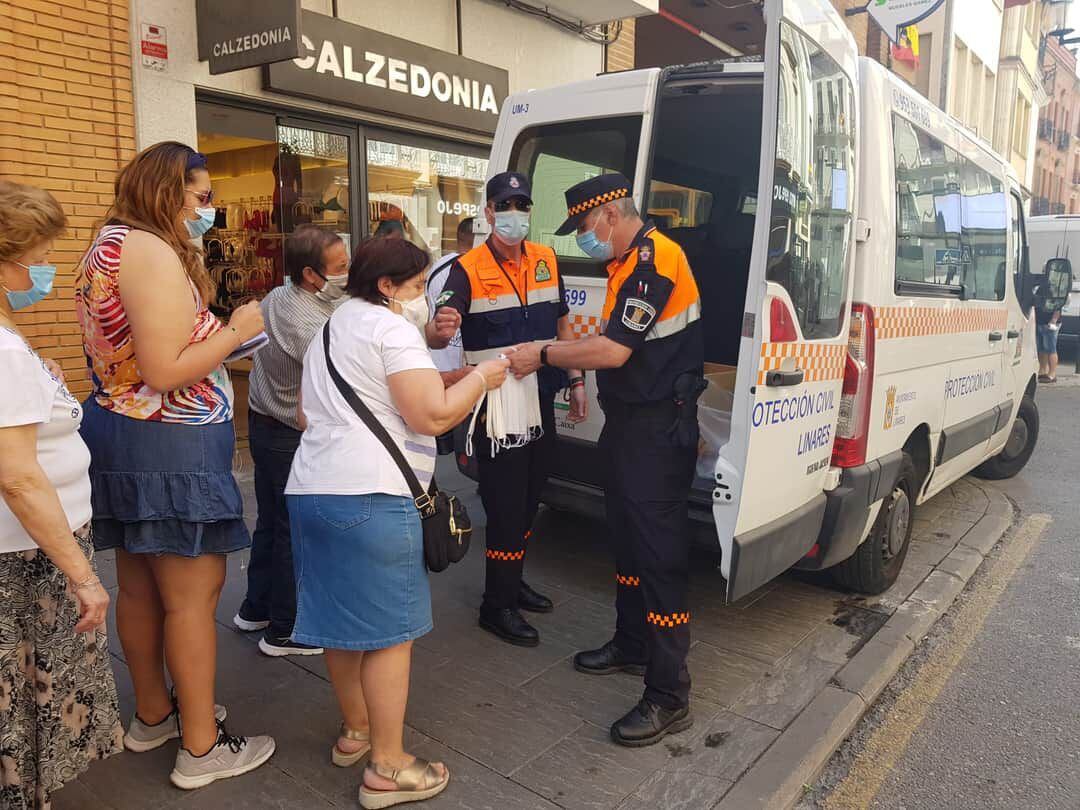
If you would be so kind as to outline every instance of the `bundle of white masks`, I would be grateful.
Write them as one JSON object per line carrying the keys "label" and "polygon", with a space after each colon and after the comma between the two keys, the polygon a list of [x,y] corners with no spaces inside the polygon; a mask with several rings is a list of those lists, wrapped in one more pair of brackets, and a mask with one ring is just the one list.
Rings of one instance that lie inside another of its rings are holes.
{"label": "bundle of white masks", "polygon": [[523,446],[543,436],[542,419],[540,409],[537,374],[533,373],[519,380],[510,374],[498,389],[488,391],[478,402],[473,412],[466,443],[466,453],[473,456],[473,436],[480,411],[486,398],[487,405],[486,426],[493,458],[498,451]]}

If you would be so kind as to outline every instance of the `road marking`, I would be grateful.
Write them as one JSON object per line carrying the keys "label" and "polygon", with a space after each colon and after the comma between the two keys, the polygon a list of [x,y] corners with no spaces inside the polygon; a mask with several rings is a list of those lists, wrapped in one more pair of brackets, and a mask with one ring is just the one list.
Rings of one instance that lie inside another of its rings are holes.
{"label": "road marking", "polygon": [[1026,519],[988,570],[984,583],[970,594],[956,614],[953,628],[933,658],[925,663],[910,686],[901,693],[879,728],[875,730],[843,780],[824,803],[828,810],[861,810],[870,807],[885,781],[901,758],[912,738],[924,721],[930,709],[975,641],[987,617],[1052,520],[1049,515],[1035,514]]}

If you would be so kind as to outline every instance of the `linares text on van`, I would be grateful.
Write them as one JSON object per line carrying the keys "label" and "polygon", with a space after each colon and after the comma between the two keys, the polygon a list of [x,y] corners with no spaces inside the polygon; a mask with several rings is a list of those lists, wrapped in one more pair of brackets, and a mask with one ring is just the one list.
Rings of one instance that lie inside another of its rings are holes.
{"label": "linares text on van", "polygon": [[437,101],[498,115],[499,111],[494,88],[491,84],[439,71],[433,72],[424,66],[370,51],[364,51],[364,62],[357,71],[353,48],[347,45],[340,46],[326,39],[318,50],[306,35],[301,35],[301,41],[309,55],[291,60],[299,69],[331,74],[337,78],[425,98],[433,95]]}
{"label": "linares text on van", "polygon": [[254,50],[261,47],[266,47],[292,41],[292,33],[288,27],[282,27],[275,29],[267,30],[260,32],[228,39],[213,44],[213,56],[218,57],[233,55]]}

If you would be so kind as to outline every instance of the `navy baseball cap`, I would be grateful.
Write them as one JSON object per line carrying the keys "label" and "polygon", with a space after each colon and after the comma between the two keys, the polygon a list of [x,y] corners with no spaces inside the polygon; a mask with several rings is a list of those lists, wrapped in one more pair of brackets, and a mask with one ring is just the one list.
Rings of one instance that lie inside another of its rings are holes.
{"label": "navy baseball cap", "polygon": [[488,203],[500,202],[514,198],[522,198],[531,204],[533,202],[531,196],[531,185],[527,176],[523,174],[514,172],[503,172],[493,176],[486,184],[486,199]]}
{"label": "navy baseball cap", "polygon": [[591,178],[574,185],[565,192],[565,196],[568,212],[568,219],[555,231],[555,235],[567,235],[577,230],[590,210],[615,200],[632,196],[632,183],[621,173],[610,173]]}

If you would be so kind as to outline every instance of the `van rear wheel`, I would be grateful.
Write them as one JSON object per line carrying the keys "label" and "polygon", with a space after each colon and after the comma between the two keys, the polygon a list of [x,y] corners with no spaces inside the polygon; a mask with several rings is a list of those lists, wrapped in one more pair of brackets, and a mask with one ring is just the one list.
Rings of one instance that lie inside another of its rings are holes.
{"label": "van rear wheel", "polygon": [[1039,415],[1037,407],[1033,399],[1025,395],[1021,402],[1008,439],[1002,450],[995,456],[987,460],[972,472],[977,477],[988,480],[1000,480],[1013,477],[1021,471],[1033,454],[1039,434]]}
{"label": "van rear wheel", "polygon": [[915,467],[911,456],[904,452],[897,478],[890,493],[883,500],[878,516],[869,534],[852,556],[832,568],[831,573],[835,582],[845,588],[867,594],[878,594],[888,589],[897,579],[910,546],[917,488]]}

